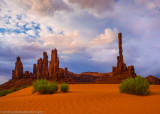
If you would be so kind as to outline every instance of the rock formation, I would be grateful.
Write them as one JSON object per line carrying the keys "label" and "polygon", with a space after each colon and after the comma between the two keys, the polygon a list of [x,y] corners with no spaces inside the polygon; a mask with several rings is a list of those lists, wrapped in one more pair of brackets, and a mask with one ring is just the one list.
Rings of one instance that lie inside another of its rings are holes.
{"label": "rock formation", "polygon": [[147,76],[146,79],[150,82],[148,83],[153,84],[160,85],[160,78],[155,77],[151,75]]}
{"label": "rock formation", "polygon": [[64,77],[68,77],[68,68],[65,68],[64,71]]}
{"label": "rock formation", "polygon": [[47,52],[43,52],[43,58],[42,71],[42,77],[44,78],[48,78],[48,57]]}
{"label": "rock formation", "polygon": [[42,74],[42,68],[43,62],[41,57],[39,60],[38,58],[37,65],[37,78],[41,78]]}
{"label": "rock formation", "polygon": [[57,79],[58,78],[59,70],[59,59],[57,55],[57,49],[53,50],[52,49],[51,56],[51,61],[48,63],[50,63],[49,68],[49,79]]}
{"label": "rock formation", "polygon": [[23,75],[24,78],[29,78],[30,76],[30,75],[29,71],[25,71],[25,73]]}
{"label": "rock formation", "polygon": [[[48,57],[47,52],[43,52],[43,59],[41,58],[37,60],[37,64],[33,64],[33,73],[28,71],[25,71],[25,73],[23,73],[23,67],[22,63],[19,56],[18,58],[17,56],[17,61],[16,63],[15,70],[12,70],[12,79],[28,78],[39,79],[43,78],[59,81],[59,80],[63,80],[64,78],[69,78],[68,75],[68,70],[67,68],[63,69],[64,68],[59,68],[59,60],[57,52],[57,49],[55,49],[51,51],[51,61],[49,63],[49,68],[48,65]],[[68,80],[68,79],[64,79],[66,80]]]}
{"label": "rock formation", "polygon": [[75,74],[71,75],[71,74],[68,76],[72,76],[72,80],[73,78],[76,82],[81,83],[95,83],[96,81],[106,79],[107,77],[111,77],[109,76],[113,74],[111,73],[105,73],[91,72],[83,72],[79,74]]}
{"label": "rock formation", "polygon": [[33,78],[36,78],[37,76],[37,65],[35,64],[33,64]]}
{"label": "rock formation", "polygon": [[22,78],[23,74],[23,65],[19,56],[18,55],[17,60],[15,64],[15,70],[12,70],[12,79],[18,79]]}
{"label": "rock formation", "polygon": [[123,77],[125,74],[126,76],[124,77],[128,76],[126,77],[135,77],[136,75],[135,71],[134,70],[134,66],[132,65],[133,66],[128,66],[128,69],[127,67],[123,60],[123,56],[122,51],[123,53],[122,46],[122,35],[120,32],[118,35],[118,39],[119,43],[118,41],[119,51],[119,56],[117,56],[117,67],[113,67],[112,70],[113,76],[120,75]]}

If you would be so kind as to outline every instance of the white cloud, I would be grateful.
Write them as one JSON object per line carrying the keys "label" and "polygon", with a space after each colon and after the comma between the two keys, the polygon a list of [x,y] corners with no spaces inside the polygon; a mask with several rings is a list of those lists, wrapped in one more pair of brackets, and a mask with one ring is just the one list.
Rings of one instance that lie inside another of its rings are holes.
{"label": "white cloud", "polygon": [[90,43],[93,45],[95,44],[96,45],[108,44],[112,43],[117,36],[118,32],[119,31],[115,28],[114,30],[110,29],[108,29],[106,28],[104,33],[101,34]]}
{"label": "white cloud", "polygon": [[26,32],[26,33],[32,36],[35,36],[35,34],[34,30],[29,30],[27,31]]}

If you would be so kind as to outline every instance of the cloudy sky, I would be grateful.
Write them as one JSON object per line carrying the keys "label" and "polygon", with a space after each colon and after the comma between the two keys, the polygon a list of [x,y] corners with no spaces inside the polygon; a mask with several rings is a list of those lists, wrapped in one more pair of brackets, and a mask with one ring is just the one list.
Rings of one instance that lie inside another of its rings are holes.
{"label": "cloudy sky", "polygon": [[98,72],[111,72],[112,66],[116,65],[116,59],[118,52],[117,36],[118,32],[122,32],[123,36],[123,50],[124,60],[127,65],[134,65],[136,73],[144,76],[153,75],[159,77],[160,75],[160,4],[160,0],[13,0],[0,0],[0,83],[7,81],[11,76],[12,70],[15,66],[16,57],[20,56],[24,66],[24,70],[32,71],[33,64],[36,63],[38,58],[42,57],[43,50],[47,52],[50,60],[50,53],[52,49],[57,48],[60,60],[60,67],[68,67],[69,70],[73,72],[78,73],[89,71]]}

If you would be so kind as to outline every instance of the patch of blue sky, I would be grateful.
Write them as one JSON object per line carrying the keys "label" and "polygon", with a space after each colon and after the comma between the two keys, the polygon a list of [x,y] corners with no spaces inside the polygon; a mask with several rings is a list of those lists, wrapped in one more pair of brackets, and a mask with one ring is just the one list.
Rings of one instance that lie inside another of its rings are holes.
{"label": "patch of blue sky", "polygon": [[0,33],[2,33],[3,35],[8,31],[4,28],[0,28]]}
{"label": "patch of blue sky", "polygon": [[27,35],[31,38],[34,38],[35,39],[39,37],[40,36],[34,35],[35,36],[31,35]]}
{"label": "patch of blue sky", "polygon": [[37,38],[40,37],[39,32],[40,31],[33,31],[35,32],[35,36],[37,36],[33,38]]}
{"label": "patch of blue sky", "polygon": [[53,33],[53,29],[51,27],[47,27],[48,31],[51,33]]}
{"label": "patch of blue sky", "polygon": [[62,31],[57,34],[59,34],[64,35],[64,31]]}
{"label": "patch of blue sky", "polygon": [[15,33],[16,34],[24,33],[25,34],[29,37],[32,38],[36,38],[40,37],[39,34],[39,32],[38,31],[34,31],[35,33],[35,35],[26,34],[28,33],[23,29],[22,30],[18,29],[13,29],[15,30],[10,29],[0,28],[0,32],[2,35],[7,34]]}
{"label": "patch of blue sky", "polygon": [[40,29],[41,31],[40,24],[38,22],[37,24],[33,24],[35,25],[33,26],[36,37],[34,38],[41,37],[39,35]]}
{"label": "patch of blue sky", "polygon": [[40,24],[36,24],[36,25],[35,27],[35,23],[33,27],[34,27],[34,29],[38,30],[39,29],[40,31]]}
{"label": "patch of blue sky", "polygon": [[27,33],[23,30],[17,29],[10,29],[0,28],[0,33],[4,35],[6,32],[7,34],[16,33],[17,34],[22,33],[26,34]]}
{"label": "patch of blue sky", "polygon": [[24,29],[26,31],[33,29],[29,27],[27,27],[26,23],[25,26],[24,24],[22,29]]}
{"label": "patch of blue sky", "polygon": [[12,31],[17,34],[22,33],[26,34],[27,33],[23,30],[16,29]]}
{"label": "patch of blue sky", "polygon": [[[29,23],[27,23],[24,25],[23,26],[22,28],[21,26],[21,30],[25,31],[23,33],[27,34],[26,33],[27,31],[32,30],[35,32],[35,36],[28,35],[30,36],[28,37],[36,38],[41,36],[39,36],[40,24],[33,22]],[[29,27],[26,25],[31,24],[33,25]]]}

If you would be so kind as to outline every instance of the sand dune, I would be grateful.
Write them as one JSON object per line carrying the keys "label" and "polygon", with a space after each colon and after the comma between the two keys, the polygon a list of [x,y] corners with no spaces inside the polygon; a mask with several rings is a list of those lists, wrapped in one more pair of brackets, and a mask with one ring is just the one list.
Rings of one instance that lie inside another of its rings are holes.
{"label": "sand dune", "polygon": [[0,97],[0,111],[42,111],[46,114],[121,114],[155,114],[160,114],[160,86],[158,85],[151,85],[150,90],[151,88],[151,95],[149,96],[139,96],[124,94],[119,93],[118,86],[120,85],[116,84],[71,84],[70,87],[70,92],[68,93],[63,93],[59,92],[55,94],[47,95],[32,94],[32,87],[29,87],[10,94],[6,96],[2,97]]}

